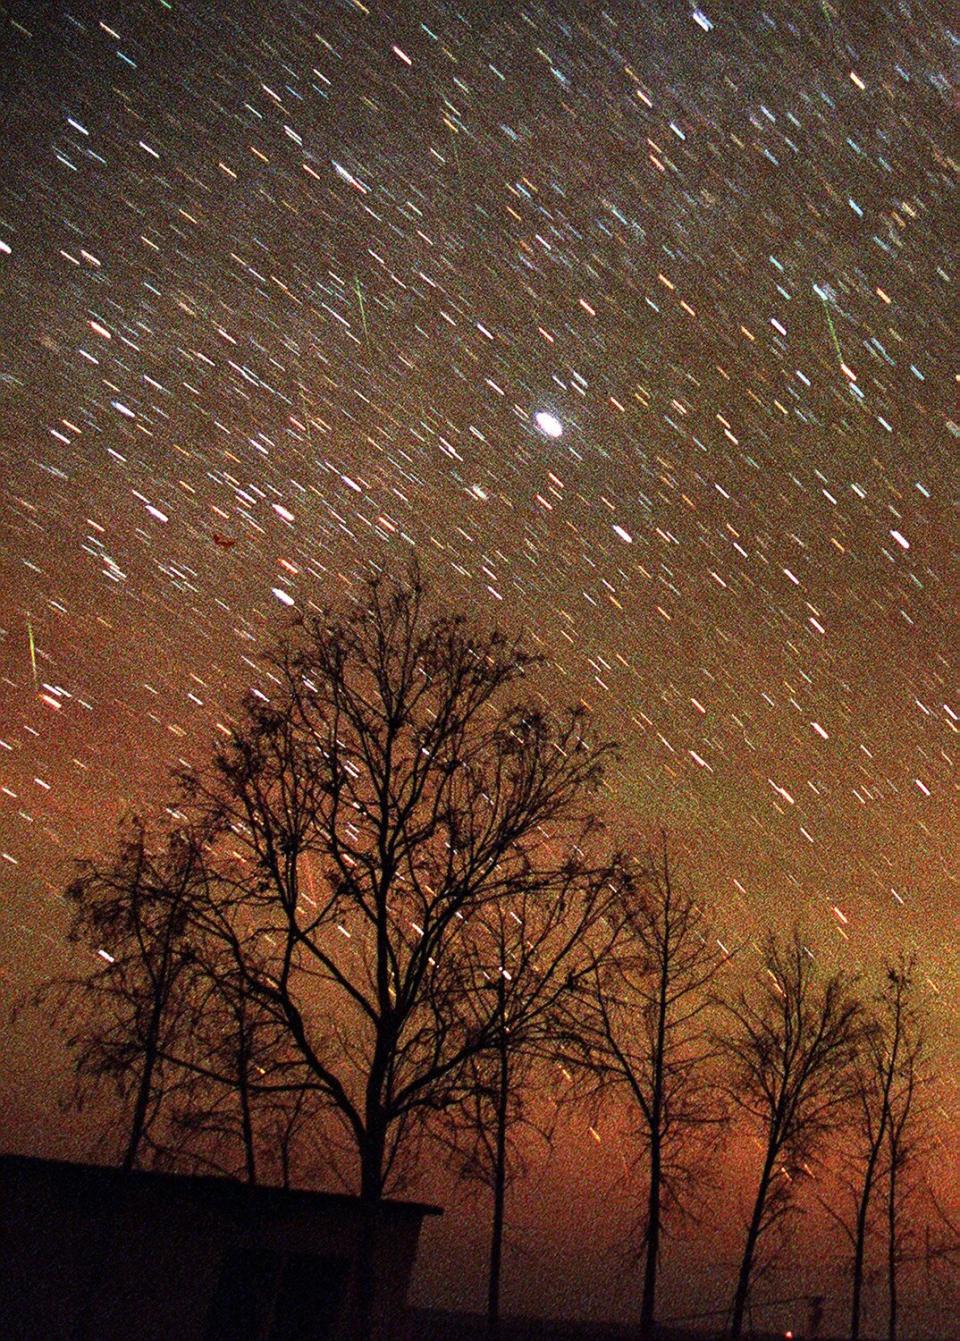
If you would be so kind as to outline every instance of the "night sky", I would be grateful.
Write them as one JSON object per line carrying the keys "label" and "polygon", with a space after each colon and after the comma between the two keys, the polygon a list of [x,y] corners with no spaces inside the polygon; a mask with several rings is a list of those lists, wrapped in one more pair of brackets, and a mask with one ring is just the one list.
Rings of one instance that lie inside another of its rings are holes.
{"label": "night sky", "polygon": [[[942,3],[573,3],[248,3],[206,0],[15,4],[2,32],[0,255],[0,972],[11,994],[63,960],[60,891],[74,856],[99,849],[123,811],[163,795],[169,765],[200,759],[248,686],[267,687],[258,657],[297,612],[349,598],[370,565],[419,559],[438,596],[525,634],[550,663],[543,682],[559,702],[583,699],[623,748],[605,799],[617,827],[646,834],[663,823],[690,878],[717,910],[718,935],[733,944],[800,918],[826,962],[870,970],[902,947],[918,951],[941,1064],[941,1117],[957,1125],[958,987],[960,456],[955,313],[957,39]],[[8,1114],[35,1106],[28,1072],[10,1065],[0,1087]]]}

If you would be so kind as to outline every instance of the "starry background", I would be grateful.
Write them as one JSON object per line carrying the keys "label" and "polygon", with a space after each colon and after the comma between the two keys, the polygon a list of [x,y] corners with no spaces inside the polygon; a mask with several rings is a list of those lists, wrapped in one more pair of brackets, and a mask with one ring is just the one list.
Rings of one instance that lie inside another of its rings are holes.
{"label": "starry background", "polygon": [[[551,693],[590,704],[601,732],[623,741],[605,798],[617,825],[644,833],[664,823],[726,939],[800,919],[829,962],[870,969],[902,947],[918,950],[941,1063],[940,1115],[956,1125],[957,1012],[960,497],[955,311],[957,39],[943,5],[910,3],[465,3],[138,1],[12,5],[3,20],[0,220],[0,972],[11,995],[63,962],[61,888],[75,855],[101,850],[119,814],[162,797],[169,765],[197,759],[262,673],[257,658],[296,611],[348,597],[368,565],[420,559],[439,597],[525,632],[547,659]],[[21,1039],[0,1077],[4,1127],[41,1145],[49,1101]]]}

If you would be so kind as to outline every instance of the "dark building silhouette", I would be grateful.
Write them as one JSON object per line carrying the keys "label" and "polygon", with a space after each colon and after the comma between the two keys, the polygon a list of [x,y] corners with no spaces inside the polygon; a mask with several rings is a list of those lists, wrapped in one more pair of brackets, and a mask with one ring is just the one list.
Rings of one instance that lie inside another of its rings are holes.
{"label": "dark building silhouette", "polygon": [[423,1217],[439,1209],[415,1202],[384,1201],[367,1220],[361,1202],[351,1196],[250,1186],[222,1178],[175,1175],[0,1155],[0,1332],[11,1341],[129,1341],[292,1341],[347,1341],[355,1326],[361,1234],[373,1224],[371,1311],[372,1335],[380,1341],[400,1341],[408,1335],[405,1297]]}

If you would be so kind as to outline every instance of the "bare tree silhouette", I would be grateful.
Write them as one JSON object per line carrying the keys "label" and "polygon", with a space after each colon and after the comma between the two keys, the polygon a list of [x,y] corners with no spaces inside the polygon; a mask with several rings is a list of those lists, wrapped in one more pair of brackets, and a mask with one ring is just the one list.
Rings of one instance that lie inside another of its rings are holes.
{"label": "bare tree silhouette", "polygon": [[905,1256],[910,1230],[906,1223],[905,1211],[916,1199],[920,1186],[915,1177],[920,1155],[931,1147],[926,1123],[929,1111],[926,1093],[931,1077],[927,1052],[927,1037],[923,1019],[915,1000],[915,966],[911,960],[902,960],[891,970],[885,999],[888,1051],[892,1058],[894,1037],[899,1033],[900,1039],[896,1052],[896,1066],[887,1063],[894,1074],[889,1093],[886,1135],[886,1241],[887,1341],[896,1341],[899,1317],[899,1268]]}
{"label": "bare tree silhouette", "polygon": [[736,1001],[725,1005],[731,1028],[718,1037],[730,1066],[728,1094],[746,1116],[762,1141],[763,1157],[731,1307],[731,1337],[737,1341],[741,1335],[746,1307],[758,1268],[758,1247],[795,1207],[795,1185],[809,1168],[825,1135],[839,1123],[852,1092],[852,1071],[861,1037],[862,1008],[853,993],[851,981],[840,971],[823,979],[798,930],[785,944],[771,931],[763,944],[761,973],[752,987],[741,991]]}
{"label": "bare tree silhouette", "polygon": [[[573,1045],[582,1050],[583,1034],[571,1004],[579,999],[580,988],[615,951],[622,928],[620,887],[626,876],[619,863],[613,863],[600,881],[577,882],[547,902],[534,891],[525,891],[518,899],[492,904],[483,915],[497,956],[498,970],[485,989],[496,995],[500,1022],[492,1049],[472,1060],[473,1079],[439,1133],[461,1177],[477,1182],[491,1190],[492,1208],[487,1299],[487,1329],[490,1336],[498,1335],[506,1194],[510,1182],[527,1167],[525,1144],[533,1134],[549,1148],[562,1091],[555,1090],[548,1117],[544,1118],[544,1069]],[[519,992],[524,1002],[523,1017],[508,1024],[507,999],[510,988]]]}
{"label": "bare tree silhouette", "polygon": [[107,1085],[120,1101],[117,1120],[122,1130],[121,1166],[134,1168],[151,1133],[171,1079],[168,1058],[190,1032],[191,999],[196,983],[196,957],[191,935],[191,909],[201,896],[206,880],[201,849],[187,829],[178,828],[151,844],[145,821],[136,816],[123,826],[117,852],[107,864],[85,863],[65,894],[72,913],[67,940],[88,950],[93,957],[89,970],[43,982],[31,1001],[61,1024],[74,1064],[73,1104],[81,1108],[92,1093]]}
{"label": "bare tree silhouette", "polygon": [[595,963],[589,996],[585,997],[580,1035],[586,1045],[586,1064],[602,1095],[612,1091],[627,1099],[638,1149],[636,1166],[646,1188],[640,1226],[643,1270],[640,1325],[643,1337],[654,1335],[657,1274],[664,1236],[671,1218],[692,1213],[692,1195],[704,1173],[704,1155],[719,1139],[727,1113],[712,1069],[718,1050],[709,1022],[714,983],[725,957],[711,933],[708,917],[689,889],[678,884],[671,868],[666,835],[661,835],[659,849],[652,849],[634,868],[632,881],[621,883],[617,914],[623,928],[614,951]]}
{"label": "bare tree silhouette", "polygon": [[[409,1173],[424,1133],[442,1112],[462,1104],[475,1082],[479,1058],[503,1055],[504,1039],[533,1044],[590,963],[588,928],[598,928],[616,882],[616,864],[602,855],[601,826],[590,806],[611,746],[591,741],[585,708],[551,713],[526,685],[538,662],[517,640],[429,609],[422,581],[413,569],[404,578],[372,577],[352,607],[300,620],[268,660],[269,694],[251,694],[228,741],[215,744],[209,767],[178,773],[177,825],[160,860],[136,834],[111,864],[91,869],[76,887],[77,937],[111,940],[109,970],[78,989],[103,994],[105,1024],[85,1034],[76,1054],[80,1074],[110,1073],[124,1094],[137,1076],[126,1162],[129,1166],[163,1102],[181,1134],[214,1144],[234,1126],[221,1117],[227,1096],[234,1098],[247,1177],[257,1177],[254,1109],[291,1103],[322,1109],[335,1171],[371,1206]],[[530,942],[491,934],[512,909]],[[366,1215],[362,1253],[369,1267],[376,1216]],[[370,1298],[360,1299],[359,1335],[366,1332]],[[548,914],[533,919],[533,901]]]}
{"label": "bare tree silhouette", "polygon": [[862,1320],[866,1251],[876,1196],[887,1179],[884,1214],[887,1242],[887,1284],[895,1334],[897,1306],[897,1224],[900,1196],[898,1178],[918,1111],[915,1101],[924,1061],[925,1043],[914,995],[915,963],[904,955],[895,963],[885,965],[883,985],[873,997],[862,1025],[861,1046],[854,1064],[851,1113],[843,1144],[844,1156],[838,1178],[845,1193],[845,1205],[837,1206],[824,1197],[820,1203],[848,1237],[852,1252],[850,1340],[858,1341]]}
{"label": "bare tree silhouette", "polygon": [[500,632],[476,633],[460,618],[427,613],[420,579],[404,580],[372,579],[352,611],[309,619],[271,660],[275,700],[250,699],[230,742],[216,749],[211,770],[183,776],[188,807],[221,840],[211,861],[216,888],[200,930],[230,948],[247,993],[284,1029],[308,1076],[302,1083],[321,1094],[355,1154],[360,1195],[375,1200],[402,1170],[403,1146],[434,1113],[457,1103],[472,1078],[471,1059],[495,1047],[501,1032],[527,1033],[544,1007],[528,973],[506,979],[502,996],[484,990],[501,968],[487,912],[536,895],[545,906],[588,893],[596,900],[609,880],[607,865],[589,859],[597,823],[582,801],[597,784],[607,746],[590,746],[582,710],[556,719],[516,691],[536,661]]}

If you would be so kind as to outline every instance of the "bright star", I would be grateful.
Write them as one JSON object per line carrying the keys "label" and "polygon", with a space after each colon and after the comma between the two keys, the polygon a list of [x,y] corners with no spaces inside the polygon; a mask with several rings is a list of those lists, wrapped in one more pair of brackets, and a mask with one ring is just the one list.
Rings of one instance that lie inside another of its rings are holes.
{"label": "bright star", "polygon": [[563,431],[563,426],[560,420],[553,414],[547,411],[538,411],[535,415],[535,422],[537,426],[544,435],[551,438],[559,438]]}

